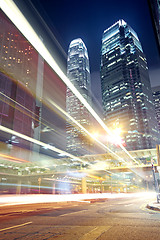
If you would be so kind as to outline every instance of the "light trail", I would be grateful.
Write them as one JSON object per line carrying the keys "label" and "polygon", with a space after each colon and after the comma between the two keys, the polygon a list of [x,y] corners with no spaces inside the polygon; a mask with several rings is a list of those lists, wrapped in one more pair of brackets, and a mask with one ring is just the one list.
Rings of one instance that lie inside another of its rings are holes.
{"label": "light trail", "polygon": [[[36,117],[39,118],[39,116],[31,111],[31,110],[27,108],[21,104],[16,101],[5,94],[1,92],[0,93],[1,95],[6,98],[12,102],[13,102],[12,104],[0,98],[0,100],[7,104],[15,109],[19,110],[21,112],[27,116],[28,116],[34,120],[38,121],[39,122],[40,122],[37,118],[36,120]],[[43,121],[41,121],[41,123],[43,126],[47,127],[52,131],[60,135],[64,136],[53,128],[52,128],[48,125],[50,125],[50,123],[45,119],[41,117],[41,118]],[[18,106],[14,106],[13,103],[17,105]],[[44,121],[47,122],[47,125],[46,123],[44,123]],[[24,111],[26,110],[27,112]],[[27,113],[28,112],[30,113]]]}
{"label": "light trail", "polygon": [[58,153],[63,154],[71,158],[72,159],[74,159],[83,163],[88,164],[88,162],[84,161],[77,157],[69,153],[59,149],[46,143],[40,141],[27,136],[23,134],[19,133],[15,131],[0,125],[0,130],[4,132],[6,132],[10,134],[14,135],[23,139],[36,144],[40,146],[45,147],[53,151]]}
{"label": "light trail", "polygon": [[21,195],[17,196],[17,195],[8,196],[2,195],[0,199],[0,206],[7,205],[29,204],[36,203],[58,202],[75,201],[87,200],[92,199],[99,199],[110,198],[114,199],[119,198],[129,198],[138,197],[142,198],[151,197],[156,197],[156,193],[154,192],[140,192],[138,193],[128,193],[130,194],[124,193],[103,193],[97,194],[99,193],[81,194],[68,194],[56,195],[50,194],[44,195],[46,194],[25,195]]}
{"label": "light trail", "polygon": [[[29,112],[32,114],[34,113],[23,105],[19,103],[5,94],[2,92],[0,92],[1,95],[6,98],[20,107]],[[11,106],[12,107],[14,107],[14,105],[12,105],[4,100],[2,99],[0,100]],[[19,111],[19,108],[15,108],[18,109]],[[30,116],[31,118],[31,115],[27,115]],[[38,116],[35,114],[34,114],[34,115]]]}
{"label": "light trail", "polygon": [[[8,186],[13,187],[19,187],[17,186],[21,185],[21,187],[25,187],[26,189],[26,187],[34,189],[38,189],[39,187],[39,185],[32,185],[22,184],[8,183],[0,183],[0,186],[6,186],[4,187]],[[53,189],[53,187],[45,186],[41,185],[41,187],[40,185],[41,189]],[[48,178],[44,178],[42,179],[48,180]],[[63,180],[62,182],[64,182]],[[70,183],[69,181],[68,183]],[[74,182],[73,184],[75,184]]]}
{"label": "light trail", "polygon": [[100,145],[106,150],[110,151],[110,152],[121,160],[125,162],[125,160],[120,157],[110,149],[101,142],[93,135],[86,129],[77,121],[65,111],[59,106],[54,102],[52,100],[48,99],[48,101],[62,113],[67,117],[80,128],[86,133]]}
{"label": "light trail", "polygon": [[101,177],[96,176],[88,174],[88,177],[98,180],[105,181],[107,180]]}
{"label": "light trail", "polygon": [[0,154],[0,157],[4,158],[18,162],[29,162],[29,161],[22,159],[14,157],[4,154]]}
{"label": "light trail", "polygon": [[[16,5],[12,0],[1,0],[0,2],[0,6],[3,11],[19,30],[24,36],[32,45],[39,53],[54,71],[60,78],[70,89],[80,101],[88,110],[97,121],[111,137],[112,133],[99,116],[83,97],[73,84],[71,82],[58,65],[55,60],[46,47],[27,20],[23,15]],[[138,163],[130,154],[120,142],[119,145],[122,149],[132,160],[138,164]]]}

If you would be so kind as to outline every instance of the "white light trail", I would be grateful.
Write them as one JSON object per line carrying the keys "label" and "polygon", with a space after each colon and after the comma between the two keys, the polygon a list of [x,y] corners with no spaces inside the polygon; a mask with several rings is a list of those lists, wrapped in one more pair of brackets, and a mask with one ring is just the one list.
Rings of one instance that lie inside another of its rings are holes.
{"label": "white light trail", "polygon": [[19,103],[5,94],[4,93],[0,91],[0,95],[1,95],[11,101],[16,104],[20,107],[28,112],[30,112],[32,114],[34,113],[23,105]]}
{"label": "white light trail", "polygon": [[15,131],[0,125],[0,131],[6,132],[10,134],[14,135],[28,141],[36,144],[40,146],[45,147],[53,151],[58,153],[63,154],[73,159],[73,158],[78,161],[82,162],[86,164],[89,164],[85,161],[84,161],[77,157],[69,153],[59,149],[55,147],[45,143],[32,138],[25,135],[17,132]]}
{"label": "white light trail", "polygon": [[92,134],[86,129],[77,121],[65,111],[59,106],[54,102],[52,100],[48,99],[49,102],[61,112],[67,117],[80,128],[93,139],[106,150],[110,151],[111,153],[117,157],[118,157],[119,160],[126,162],[125,160],[120,157],[105,145],[101,142]]}
{"label": "white light trail", "polygon": [[[104,129],[111,137],[113,135],[112,134],[110,130],[105,124],[95,111],[93,109],[83,97],[71,82],[58,65],[51,54],[50,53],[41,40],[41,39],[36,33],[25,17],[23,15],[16,5],[12,0],[1,0],[0,2],[0,6],[1,8],[4,12],[14,24],[24,36],[32,45],[39,53],[49,65],[57,74],[60,78],[70,89],[81,102],[88,110],[97,121]],[[130,154],[124,147],[120,142],[119,145],[122,149],[132,160],[138,164],[138,163]]]}
{"label": "white light trail", "polygon": [[[31,116],[34,115],[38,116],[37,117],[39,116],[34,113],[33,115],[33,112],[29,109],[24,106],[16,101],[5,94],[1,92],[0,91],[0,95],[1,95],[8,99],[14,103],[19,107],[22,108],[22,109],[27,111],[28,112],[27,114],[24,110],[23,113],[27,115],[33,119],[36,120],[35,116]],[[41,124],[45,126],[45,128],[40,131],[42,132],[53,131],[57,133],[58,133],[57,131],[49,126],[43,122],[41,121]],[[14,106],[14,108],[18,109],[19,111],[23,111],[18,108]],[[11,107],[12,105],[7,102],[7,105],[8,103]],[[44,120],[42,117],[41,116],[41,120]],[[2,98],[1,100],[3,101]],[[30,113],[31,115],[28,114]],[[45,121],[46,123],[46,118]]]}
{"label": "white light trail", "polygon": [[15,195],[9,196],[2,195],[0,199],[0,206],[9,205],[29,204],[36,203],[58,202],[75,201],[79,201],[89,199],[104,199],[110,198],[114,199],[119,198],[134,198],[132,197],[140,198],[144,198],[144,199],[148,198],[152,198],[156,197],[156,193],[154,192],[141,192],[137,193],[128,193],[130,194],[124,193],[103,193],[97,194],[99,193],[81,194],[64,194],[60,195],[48,194],[47,195],[43,194],[33,195],[35,194],[27,195],[23,194],[19,196]]}

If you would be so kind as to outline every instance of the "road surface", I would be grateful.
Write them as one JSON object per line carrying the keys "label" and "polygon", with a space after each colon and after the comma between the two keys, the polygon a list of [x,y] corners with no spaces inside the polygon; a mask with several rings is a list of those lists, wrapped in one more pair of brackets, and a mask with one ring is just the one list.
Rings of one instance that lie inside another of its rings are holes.
{"label": "road surface", "polygon": [[132,195],[132,197],[120,198],[81,202],[57,203],[37,204],[13,206],[0,206],[0,240],[42,240],[49,240],[53,239],[60,240],[118,240],[144,240],[160,239],[160,212],[153,211],[146,208],[145,207],[148,202],[153,201],[153,197],[139,196]]}

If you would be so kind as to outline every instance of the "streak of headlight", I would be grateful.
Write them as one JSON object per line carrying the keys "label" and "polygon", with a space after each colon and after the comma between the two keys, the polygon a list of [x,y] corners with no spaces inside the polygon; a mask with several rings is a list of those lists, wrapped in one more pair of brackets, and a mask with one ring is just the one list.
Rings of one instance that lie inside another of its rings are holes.
{"label": "streak of headlight", "polygon": [[24,204],[35,203],[55,202],[75,201],[86,200],[90,199],[94,199],[113,198],[111,199],[120,198],[143,198],[146,202],[146,198],[152,198],[156,197],[156,193],[154,192],[141,192],[137,193],[112,193],[102,193],[78,194],[64,194],[60,195],[48,194],[35,194],[30,195],[32,194],[25,195],[27,194],[16,195],[4,196],[6,195],[1,196],[0,200],[0,204],[10,205]]}
{"label": "streak of headlight", "polygon": [[[71,180],[67,180],[52,178],[42,178],[45,180],[53,181],[58,182],[59,182],[63,183],[61,182],[65,183],[78,184],[82,184],[80,182]],[[53,187],[52,186],[52,188],[53,188]]]}
{"label": "streak of headlight", "polygon": [[88,175],[88,177],[99,180],[105,181],[106,179],[103,178],[98,176]]}
{"label": "streak of headlight", "polygon": [[[0,94],[4,97],[8,99],[22,108],[27,111],[31,113],[32,114],[34,113],[23,105],[19,103],[5,94],[2,92],[0,92]],[[1,101],[3,101],[2,98]],[[11,106],[13,106],[12,104]],[[6,101],[6,103],[7,103],[7,102]],[[8,102],[8,104],[9,104],[9,103]]]}
{"label": "streak of headlight", "polygon": [[[39,116],[33,113],[33,112],[22,105],[16,101],[6,95],[1,92],[0,91],[1,96],[2,94],[3,96],[13,102],[11,103],[10,103],[5,100],[1,98],[0,99],[2,101],[6,104],[7,104],[13,108],[18,110],[27,116],[28,116],[34,120],[38,120],[36,118],[31,115],[36,115],[37,117]],[[12,103],[14,103],[18,106],[16,106]]]}
{"label": "streak of headlight", "polygon": [[[17,105],[19,107],[16,107],[12,104],[5,101],[0,98],[0,100],[20,111],[24,114],[32,118],[32,119],[40,122],[38,119],[39,117],[38,115],[34,113],[34,115],[32,111],[16,101],[5,94],[1,92],[0,93],[3,97],[4,97],[8,99]],[[41,121],[42,126],[43,125],[49,128],[50,130],[55,132],[60,135],[60,133],[54,129],[52,128],[48,125]],[[21,110],[21,108],[27,111],[28,112],[30,113],[26,113],[26,112]],[[41,116],[41,120],[45,121],[44,120],[47,122],[47,120],[42,118]],[[37,120],[36,117],[31,116],[33,115],[37,116]],[[49,121],[48,124],[50,124]],[[61,135],[63,136],[62,133]]]}
{"label": "streak of headlight", "polygon": [[[95,111],[93,109],[83,97],[75,87],[57,64],[53,57],[49,52],[41,40],[27,20],[23,15],[16,5],[12,0],[1,0],[0,2],[0,6],[5,13],[9,18],[21,32],[26,38],[45,60],[61,79],[70,89],[81,102],[88,110],[92,115],[104,129],[111,137],[113,135],[112,134],[110,130],[105,124]],[[134,161],[138,164],[139,164],[130,154],[124,147],[120,142],[119,145],[126,154]]]}
{"label": "streak of headlight", "polygon": [[8,155],[2,154],[0,154],[0,158],[1,157],[9,159],[14,160],[18,162],[29,162],[29,161],[22,159],[13,157]]}
{"label": "streak of headlight", "polygon": [[71,158],[84,163],[87,164],[89,164],[85,161],[84,161],[77,157],[71,154],[69,154],[69,153],[59,149],[55,147],[45,143],[32,138],[25,135],[17,132],[15,131],[0,125],[0,130],[4,132],[6,132],[21,138],[26,140],[28,141],[36,144],[47,148],[55,152],[63,154]]}
{"label": "streak of headlight", "polygon": [[106,150],[106,149],[111,152],[111,153],[117,157],[121,160],[125,162],[125,161],[110,149],[97,139],[96,138],[95,136],[94,136],[86,129],[77,121],[65,111],[59,106],[54,102],[52,100],[48,99],[49,102],[61,112],[67,117],[80,128],[92,138],[100,145]]}

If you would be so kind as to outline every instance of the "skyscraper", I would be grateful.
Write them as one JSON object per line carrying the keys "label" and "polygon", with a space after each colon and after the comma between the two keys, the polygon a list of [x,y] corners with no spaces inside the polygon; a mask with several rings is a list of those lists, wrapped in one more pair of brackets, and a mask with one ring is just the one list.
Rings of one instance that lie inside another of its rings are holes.
{"label": "skyscraper", "polygon": [[113,126],[118,124],[122,129],[123,137],[127,150],[154,148],[158,140],[158,129],[153,101],[152,94],[148,72],[147,62],[143,52],[141,44],[135,31],[123,20],[120,20],[104,31],[102,39],[101,60],[101,79],[102,97],[105,119],[107,126],[113,129]]}
{"label": "skyscraper", "polygon": [[160,86],[156,86],[158,87],[153,87],[152,90],[153,94],[153,98],[155,107],[157,120],[159,129],[160,132]]}
{"label": "skyscraper", "polygon": [[[70,43],[68,51],[67,70],[67,75],[70,80],[83,96],[89,103],[91,103],[90,90],[90,76],[89,61],[87,49],[83,41],[79,38],[74,40]],[[67,141],[66,145],[69,152],[76,155],[82,155],[88,152],[89,145],[89,141],[83,130],[79,129],[67,118],[66,134],[67,132]],[[68,114],[84,127],[88,129],[90,125],[90,117],[88,111],[72,92],[69,88],[67,88],[66,95],[66,110]]]}
{"label": "skyscraper", "polygon": [[[35,68],[37,60],[36,53],[34,54],[33,48],[30,43],[26,40],[18,30],[5,15],[3,12],[0,12],[0,124],[9,128],[13,130],[24,134],[30,137],[33,137],[34,131],[35,106],[34,91],[36,84],[36,70]],[[33,145],[29,142],[17,137],[17,141],[19,146],[24,146],[30,149]],[[1,133],[0,139],[4,139],[4,133]],[[7,135],[8,138],[12,136]]]}

